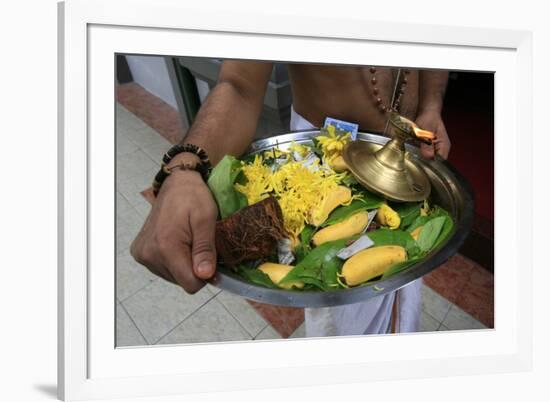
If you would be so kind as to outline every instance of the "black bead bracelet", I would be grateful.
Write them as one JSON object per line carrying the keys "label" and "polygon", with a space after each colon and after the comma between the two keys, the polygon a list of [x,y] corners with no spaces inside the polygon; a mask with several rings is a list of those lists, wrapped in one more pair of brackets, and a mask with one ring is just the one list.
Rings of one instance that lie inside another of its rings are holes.
{"label": "black bead bracelet", "polygon": [[[184,170],[194,170],[198,172],[206,183],[212,168],[207,153],[201,148],[193,144],[177,144],[168,150],[162,158],[161,168],[155,177],[152,186],[154,195],[157,195],[163,182],[171,173],[171,172],[177,168]],[[167,166],[175,156],[184,152],[192,153],[198,156],[200,160],[200,162],[194,166],[188,164],[175,166],[171,168]]]}

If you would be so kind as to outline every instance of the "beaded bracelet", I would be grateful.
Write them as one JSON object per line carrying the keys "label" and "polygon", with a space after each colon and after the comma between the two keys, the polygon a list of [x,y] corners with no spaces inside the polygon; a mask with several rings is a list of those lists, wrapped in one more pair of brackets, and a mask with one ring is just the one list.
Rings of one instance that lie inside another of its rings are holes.
{"label": "beaded bracelet", "polygon": [[[154,195],[157,195],[164,181],[172,172],[172,171],[177,169],[184,170],[193,170],[197,171],[205,182],[207,181],[212,168],[207,153],[201,148],[193,144],[177,144],[168,150],[162,158],[161,168],[155,177],[152,186]],[[175,156],[184,152],[192,153],[198,156],[201,162],[193,166],[190,164],[184,164],[176,165],[170,168],[167,166]]]}

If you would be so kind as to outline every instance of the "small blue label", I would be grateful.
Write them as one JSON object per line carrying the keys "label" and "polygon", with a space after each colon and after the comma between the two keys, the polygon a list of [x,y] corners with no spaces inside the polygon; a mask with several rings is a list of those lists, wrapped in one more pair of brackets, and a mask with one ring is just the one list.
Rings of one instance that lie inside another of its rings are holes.
{"label": "small blue label", "polygon": [[352,141],[356,140],[356,138],[358,131],[358,124],[348,122],[336,119],[330,117],[326,117],[324,125],[325,128],[329,126],[329,125],[333,126],[337,129],[346,132],[350,132]]}

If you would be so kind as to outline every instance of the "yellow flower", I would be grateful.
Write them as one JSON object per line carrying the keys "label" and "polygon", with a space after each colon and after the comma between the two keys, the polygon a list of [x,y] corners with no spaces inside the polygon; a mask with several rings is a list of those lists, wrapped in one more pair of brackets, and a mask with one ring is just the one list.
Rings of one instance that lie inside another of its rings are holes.
{"label": "yellow flower", "polygon": [[304,145],[299,144],[294,141],[292,141],[290,147],[289,145],[289,150],[297,153],[303,158],[307,156],[311,151],[310,148]]}
{"label": "yellow flower", "polygon": [[235,184],[235,188],[240,192],[246,195],[249,206],[272,195],[276,197],[281,208],[284,220],[285,228],[293,238],[297,238],[309,220],[308,212],[323,199],[326,195],[337,187],[345,176],[345,174],[338,174],[329,169],[311,169],[299,162],[289,161],[273,172],[270,167],[265,166],[263,156],[257,155],[252,163],[244,164],[242,170],[246,178],[246,184]]}
{"label": "yellow flower", "polygon": [[270,150],[264,151],[263,156],[263,157],[265,160],[279,158],[288,154],[287,152],[282,151],[278,148],[275,147]]}
{"label": "yellow flower", "polygon": [[334,126],[329,125],[327,128],[328,135],[320,135],[316,137],[321,147],[322,152],[328,161],[332,160],[337,157],[341,155],[344,147],[349,141],[351,134],[349,132],[343,135],[338,135]]}
{"label": "yellow flower", "polygon": [[263,159],[261,155],[257,154],[254,160],[251,164],[246,164],[241,168],[247,179],[246,184],[242,185],[238,183],[235,184],[235,188],[240,192],[246,195],[249,206],[268,197],[272,189],[269,179],[271,174],[271,171],[269,167],[263,164]]}

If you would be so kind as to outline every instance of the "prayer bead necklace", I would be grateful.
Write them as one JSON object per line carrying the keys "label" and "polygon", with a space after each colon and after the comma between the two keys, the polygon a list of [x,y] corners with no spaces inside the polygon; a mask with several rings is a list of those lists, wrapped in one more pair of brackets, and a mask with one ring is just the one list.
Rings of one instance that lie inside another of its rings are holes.
{"label": "prayer bead necklace", "polygon": [[401,82],[394,101],[392,105],[385,105],[382,100],[380,96],[380,92],[378,87],[376,86],[378,82],[376,75],[377,69],[371,66],[369,70],[372,75],[371,80],[372,87],[372,92],[375,98],[376,103],[379,110],[382,113],[393,111],[397,112],[400,104],[401,99],[405,91],[408,81],[408,77],[407,77],[411,70],[403,69],[404,76]]}

